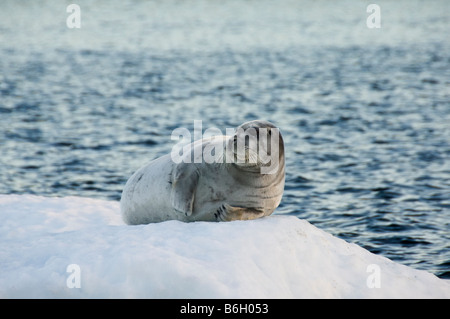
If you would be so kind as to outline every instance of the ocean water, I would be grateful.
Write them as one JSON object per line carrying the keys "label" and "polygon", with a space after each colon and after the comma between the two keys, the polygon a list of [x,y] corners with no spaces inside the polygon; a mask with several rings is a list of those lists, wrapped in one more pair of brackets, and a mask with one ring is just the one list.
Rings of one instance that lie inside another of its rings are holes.
{"label": "ocean water", "polygon": [[49,196],[78,196],[119,200],[123,186],[133,172],[148,161],[171,151],[176,142],[170,139],[174,128],[185,127],[193,131],[194,120],[202,120],[203,128],[217,127],[222,131],[252,119],[266,119],[278,125],[285,139],[287,168],[285,193],[277,213],[298,216],[339,237],[362,246],[373,252],[418,269],[425,269],[443,278],[450,278],[450,36],[450,1],[378,1],[381,11],[381,29],[369,29],[366,24],[366,1],[131,1],[76,1],[81,10],[81,28],[68,28],[66,7],[75,1],[7,2],[0,2],[0,194],[35,194]]}

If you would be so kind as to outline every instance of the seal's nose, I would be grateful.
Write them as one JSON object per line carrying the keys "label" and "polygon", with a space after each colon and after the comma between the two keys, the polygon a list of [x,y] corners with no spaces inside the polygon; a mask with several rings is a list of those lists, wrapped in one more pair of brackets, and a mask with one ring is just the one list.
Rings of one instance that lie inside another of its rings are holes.
{"label": "seal's nose", "polygon": [[252,127],[255,129],[257,137],[258,135],[259,137],[259,127]]}

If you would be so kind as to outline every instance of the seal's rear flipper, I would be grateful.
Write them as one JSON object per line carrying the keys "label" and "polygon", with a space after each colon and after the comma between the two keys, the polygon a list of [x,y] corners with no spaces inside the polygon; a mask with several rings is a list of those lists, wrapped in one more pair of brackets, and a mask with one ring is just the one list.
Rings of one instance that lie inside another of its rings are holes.
{"label": "seal's rear flipper", "polygon": [[171,203],[173,208],[178,211],[188,216],[192,216],[193,208],[194,198],[199,178],[199,173],[197,169],[194,164],[190,163],[180,163],[174,167],[172,174],[171,180],[172,184],[171,197]]}
{"label": "seal's rear flipper", "polygon": [[223,204],[217,211],[214,215],[215,215],[217,221],[222,221],[245,220],[250,220],[258,218],[265,216],[264,210],[261,208],[256,208],[234,207],[227,204]]}

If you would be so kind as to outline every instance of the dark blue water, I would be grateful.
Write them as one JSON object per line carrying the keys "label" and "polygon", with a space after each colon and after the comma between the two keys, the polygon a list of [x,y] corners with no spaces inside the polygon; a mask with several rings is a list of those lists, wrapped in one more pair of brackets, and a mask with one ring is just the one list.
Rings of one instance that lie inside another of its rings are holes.
{"label": "dark blue water", "polygon": [[0,13],[0,194],[71,195],[119,200],[124,184],[134,171],[148,161],[170,151],[175,143],[169,138],[176,127],[193,128],[193,120],[203,120],[203,128],[216,127],[223,130],[257,118],[269,120],[278,125],[285,138],[287,167],[285,195],[277,212],[298,216],[337,236],[404,264],[429,271],[443,278],[450,278],[450,78],[449,3],[445,1],[415,1],[380,2],[383,28],[376,30],[366,28],[366,3],[355,1],[330,2],[254,1],[143,2],[130,0],[121,2],[78,2],[82,11],[82,29],[66,28],[66,5],[52,0],[28,5],[2,0]]}

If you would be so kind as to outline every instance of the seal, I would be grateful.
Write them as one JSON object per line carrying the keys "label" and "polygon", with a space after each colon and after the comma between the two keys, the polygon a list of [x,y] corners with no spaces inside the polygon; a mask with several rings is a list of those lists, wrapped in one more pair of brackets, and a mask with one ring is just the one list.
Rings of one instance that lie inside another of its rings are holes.
{"label": "seal", "polygon": [[[285,167],[284,144],[281,134],[276,126],[266,121],[258,120],[244,123],[236,129],[233,135],[223,135],[200,139],[183,148],[184,152],[180,160],[174,161],[173,153],[165,155],[150,162],[136,171],[128,180],[123,190],[120,203],[122,218],[128,224],[145,224],[170,220],[178,220],[186,222],[201,221],[219,221],[248,220],[270,215],[278,206],[283,195],[285,179]],[[214,153],[213,160],[205,157]]]}

